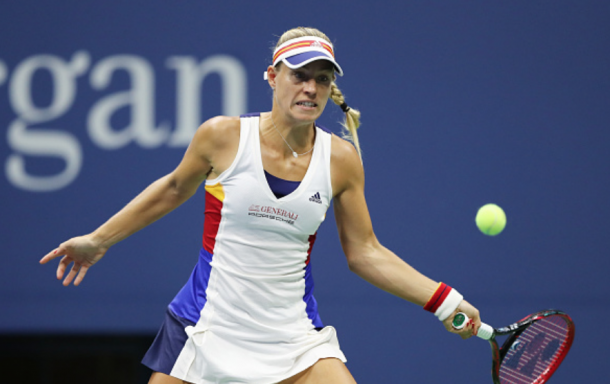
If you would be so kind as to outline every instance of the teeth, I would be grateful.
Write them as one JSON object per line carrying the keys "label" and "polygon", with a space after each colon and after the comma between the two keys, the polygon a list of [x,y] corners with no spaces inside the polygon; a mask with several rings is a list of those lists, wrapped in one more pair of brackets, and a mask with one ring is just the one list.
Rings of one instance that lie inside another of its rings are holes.
{"label": "teeth", "polygon": [[298,104],[309,107],[314,107],[315,105],[315,103],[311,102],[299,102]]}

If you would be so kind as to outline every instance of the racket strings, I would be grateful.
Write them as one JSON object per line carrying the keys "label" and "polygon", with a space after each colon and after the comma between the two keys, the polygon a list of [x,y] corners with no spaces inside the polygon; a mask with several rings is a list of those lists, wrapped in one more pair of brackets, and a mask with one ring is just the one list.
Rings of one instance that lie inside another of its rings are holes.
{"label": "racket strings", "polygon": [[569,325],[562,316],[550,316],[534,323],[525,330],[513,343],[505,356],[500,368],[500,380],[502,384],[521,384],[542,383],[539,379],[545,377],[552,368],[561,361],[560,357],[565,354],[566,342],[569,336]]}

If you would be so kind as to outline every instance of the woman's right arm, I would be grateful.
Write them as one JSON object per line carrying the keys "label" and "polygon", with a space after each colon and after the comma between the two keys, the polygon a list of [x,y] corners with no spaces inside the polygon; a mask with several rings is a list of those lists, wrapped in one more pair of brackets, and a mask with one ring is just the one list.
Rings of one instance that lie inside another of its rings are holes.
{"label": "woman's right arm", "polygon": [[42,258],[39,263],[44,264],[55,258],[63,256],[57,268],[57,278],[61,280],[69,264],[74,263],[63,283],[67,287],[74,279],[74,285],[79,285],[89,268],[103,257],[107,250],[113,245],[159,219],[179,206],[191,197],[214,167],[217,159],[222,157],[218,155],[234,142],[227,133],[233,130],[235,125],[235,118],[217,117],[206,122],[198,129],[181,162],[173,172],[155,181],[117,213],[92,233],[68,240]]}

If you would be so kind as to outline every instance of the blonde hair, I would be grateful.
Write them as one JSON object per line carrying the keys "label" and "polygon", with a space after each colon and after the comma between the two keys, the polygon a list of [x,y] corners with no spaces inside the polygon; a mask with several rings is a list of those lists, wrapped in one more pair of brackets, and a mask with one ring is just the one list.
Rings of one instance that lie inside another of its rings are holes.
{"label": "blonde hair", "polygon": [[[360,125],[360,112],[354,108],[346,107],[345,98],[341,91],[336,84],[334,80],[331,85],[331,93],[329,97],[335,104],[345,109],[345,120],[341,123],[344,128],[343,137],[351,141],[354,145],[360,157],[362,157],[357,131]],[[282,44],[290,40],[301,37],[309,36],[313,36],[321,38],[332,44],[331,40],[322,32],[315,28],[309,27],[298,27],[289,30],[283,33],[278,40],[274,49],[278,47]]]}

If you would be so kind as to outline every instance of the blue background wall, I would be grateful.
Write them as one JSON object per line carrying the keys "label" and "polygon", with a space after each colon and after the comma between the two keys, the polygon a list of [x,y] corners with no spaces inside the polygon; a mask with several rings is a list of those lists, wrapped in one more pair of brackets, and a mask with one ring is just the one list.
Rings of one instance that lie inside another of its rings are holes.
{"label": "blue background wall", "polygon": [[[24,0],[0,4],[0,126],[1,196],[0,323],[1,333],[156,333],[165,307],[187,278],[199,251],[204,205],[202,192],[160,221],[114,247],[89,273],[82,286],[65,288],[54,279],[55,266],[38,266],[38,260],[64,239],[92,231],[152,181],[174,169],[186,147],[172,136],[196,116],[199,122],[218,114],[269,110],[272,96],[261,75],[270,61],[270,48],[282,32],[297,25],[315,25],[331,37],[346,75],[337,82],[351,105],[362,110],[361,136],[367,180],[366,193],[376,232],[383,243],[425,274],[453,285],[481,310],[484,321],[500,327],[542,308],[555,307],[571,313],[577,325],[576,344],[552,383],[599,382],[610,354],[602,345],[610,341],[602,330],[610,313],[608,248],[610,137],[610,3],[603,1],[439,1],[353,2],[151,1],[55,2]],[[336,326],[352,372],[361,383],[489,382],[489,349],[482,340],[463,341],[446,333],[434,317],[373,287],[349,272],[337,239],[333,215],[330,211],[313,253],[316,293],[324,322]],[[200,85],[198,106],[179,112],[190,94],[185,86],[177,87],[179,74],[186,76],[188,63],[209,63],[228,59],[234,71],[220,75],[212,71]],[[509,219],[505,232],[493,238],[482,235],[473,223],[477,208],[490,201],[503,206]],[[339,132],[340,109],[330,104],[319,123]],[[226,89],[231,79],[246,97],[241,99]]]}

